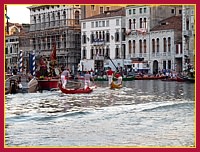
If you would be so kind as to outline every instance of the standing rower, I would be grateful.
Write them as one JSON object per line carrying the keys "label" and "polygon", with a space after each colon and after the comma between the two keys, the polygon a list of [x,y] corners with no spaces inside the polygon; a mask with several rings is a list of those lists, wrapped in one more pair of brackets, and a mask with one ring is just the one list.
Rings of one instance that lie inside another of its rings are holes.
{"label": "standing rower", "polygon": [[62,87],[65,89],[67,83],[67,79],[68,80],[70,76],[70,72],[68,68],[61,73],[61,77]]}
{"label": "standing rower", "polygon": [[109,87],[110,85],[111,84],[113,80],[113,76],[114,72],[112,71],[110,67],[109,66],[107,73],[108,81]]}

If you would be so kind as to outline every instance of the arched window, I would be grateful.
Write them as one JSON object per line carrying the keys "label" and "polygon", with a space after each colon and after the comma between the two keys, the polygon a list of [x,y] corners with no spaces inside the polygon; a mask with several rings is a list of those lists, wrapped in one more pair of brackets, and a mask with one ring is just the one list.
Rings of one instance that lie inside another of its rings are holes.
{"label": "arched window", "polygon": [[66,25],[66,12],[64,10],[63,15],[63,25]]}
{"label": "arched window", "polygon": [[156,41],[157,48],[157,52],[159,52],[159,38],[157,38]]}
{"label": "arched window", "polygon": [[133,29],[136,29],[136,19],[133,19]]}
{"label": "arched window", "polygon": [[75,24],[78,25],[79,23],[79,11],[75,11]]}
{"label": "arched window", "polygon": [[172,38],[168,37],[168,52],[171,52],[171,39]]}
{"label": "arched window", "polygon": [[147,21],[145,17],[144,20],[144,28],[147,28]]}
{"label": "arched window", "polygon": [[139,50],[141,54],[142,52],[142,40],[139,40]]}
{"label": "arched window", "polygon": [[12,47],[10,47],[10,53],[14,52],[12,51]]}
{"label": "arched window", "polygon": [[50,14],[48,14],[48,27],[50,27]]}
{"label": "arched window", "polygon": [[34,18],[34,24],[36,24],[36,16],[32,17]]}
{"label": "arched window", "polygon": [[83,59],[86,59],[86,50],[84,46],[83,49]]}
{"label": "arched window", "polygon": [[115,53],[116,59],[119,59],[120,57],[119,48],[120,47],[116,46]]}
{"label": "arched window", "polygon": [[105,40],[105,32],[103,30],[102,35],[102,39]]}
{"label": "arched window", "polygon": [[166,38],[163,38],[163,52],[166,52],[167,50],[167,45]]}
{"label": "arched window", "polygon": [[155,39],[152,39],[152,53],[155,53]]}
{"label": "arched window", "polygon": [[100,30],[99,32],[99,37],[100,41],[102,39],[102,35]]}
{"label": "arched window", "polygon": [[143,41],[144,47],[144,53],[146,53],[146,46],[147,48],[146,44],[146,40]]}
{"label": "arched window", "polygon": [[94,54],[99,55],[99,52],[97,46],[96,49],[96,53]]}
{"label": "arched window", "polygon": [[58,12],[57,15],[58,20],[60,20],[60,12]]}
{"label": "arched window", "polygon": [[38,23],[41,23],[41,18],[39,14],[38,19]]}
{"label": "arched window", "polygon": [[94,41],[94,33],[92,32],[90,36],[90,42],[93,43]]}
{"label": "arched window", "polygon": [[106,56],[109,56],[110,58],[110,50],[108,46],[106,49]]}
{"label": "arched window", "polygon": [[131,40],[129,40],[128,44],[129,42],[128,46],[129,44],[129,54],[133,53],[132,52],[131,47],[132,49],[131,44]]}
{"label": "arched window", "polygon": [[85,44],[86,44],[86,36],[85,32],[82,36],[82,43]]}
{"label": "arched window", "polygon": [[45,14],[43,14],[42,19],[42,27],[45,28]]}
{"label": "arched window", "polygon": [[142,27],[142,18],[140,18],[140,25],[139,23],[141,29]]}
{"label": "arched window", "polygon": [[108,31],[106,34],[106,42],[110,42],[110,33]]}
{"label": "arched window", "polygon": [[60,12],[58,12],[57,15],[57,25],[60,26]]}
{"label": "arched window", "polygon": [[41,27],[41,18],[39,14],[38,19],[38,29],[42,28]]}
{"label": "arched window", "polygon": [[94,50],[93,47],[91,48],[90,59],[93,59],[94,54]]}
{"label": "arched window", "polygon": [[189,19],[187,17],[186,22],[186,30],[189,30]]}
{"label": "arched window", "polygon": [[117,30],[115,34],[115,41],[118,42],[119,42],[119,31]]}
{"label": "arched window", "polygon": [[55,15],[53,11],[52,16],[52,26],[55,26]]}
{"label": "arched window", "polygon": [[133,40],[133,52],[135,55],[136,45],[135,40]]}
{"label": "arched window", "polygon": [[99,38],[98,35],[98,31],[96,31],[95,39],[97,40]]}
{"label": "arched window", "polygon": [[129,19],[129,29],[131,29],[131,19]]}

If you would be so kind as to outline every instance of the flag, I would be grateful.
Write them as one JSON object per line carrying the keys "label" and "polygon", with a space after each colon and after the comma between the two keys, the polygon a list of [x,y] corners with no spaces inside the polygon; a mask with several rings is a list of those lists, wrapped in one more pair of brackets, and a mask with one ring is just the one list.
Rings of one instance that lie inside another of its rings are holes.
{"label": "flag", "polygon": [[52,51],[50,56],[51,60],[56,60],[56,42],[54,42],[52,47]]}

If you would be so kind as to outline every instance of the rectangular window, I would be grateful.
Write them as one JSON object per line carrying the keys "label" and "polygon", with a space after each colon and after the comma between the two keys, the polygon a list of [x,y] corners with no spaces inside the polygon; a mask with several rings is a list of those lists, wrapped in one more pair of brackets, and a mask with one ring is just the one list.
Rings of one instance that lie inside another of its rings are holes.
{"label": "rectangular window", "polygon": [[116,26],[119,26],[119,19],[116,19]]}
{"label": "rectangular window", "polygon": [[168,69],[171,69],[171,60],[168,60]]}
{"label": "rectangular window", "polygon": [[163,61],[163,69],[166,69],[166,61]]}
{"label": "rectangular window", "polygon": [[91,27],[94,28],[94,22],[91,22]]}
{"label": "rectangular window", "polygon": [[142,12],[142,8],[139,9],[140,15]]}
{"label": "rectangular window", "polygon": [[100,14],[104,13],[103,12],[103,7],[100,7]]}
{"label": "rectangular window", "polygon": [[105,21],[102,21],[102,27],[105,27]]}
{"label": "rectangular window", "polygon": [[99,21],[99,27],[103,26],[102,25],[102,21]]}
{"label": "rectangular window", "polygon": [[98,26],[98,21],[95,22],[96,26],[97,28]]}
{"label": "rectangular window", "polygon": [[171,13],[174,14],[175,12],[175,10],[173,9],[171,9]]}
{"label": "rectangular window", "polygon": [[131,10],[129,10],[129,15],[131,15]]}
{"label": "rectangular window", "polygon": [[86,27],[86,23],[83,23],[83,29],[87,28]]}
{"label": "rectangular window", "polygon": [[136,44],[134,39],[133,41],[133,52],[135,55],[136,48]]}
{"label": "rectangular window", "polygon": [[94,10],[95,6],[93,5],[91,5],[91,10]]}
{"label": "rectangular window", "polygon": [[146,13],[147,9],[145,7],[144,9],[144,13]]}
{"label": "rectangular window", "polygon": [[179,48],[177,43],[176,46],[176,54],[179,54]]}
{"label": "rectangular window", "polygon": [[136,12],[134,8],[133,10],[133,14],[136,14]]}
{"label": "rectangular window", "polygon": [[109,20],[107,20],[106,23],[106,27],[109,27]]}

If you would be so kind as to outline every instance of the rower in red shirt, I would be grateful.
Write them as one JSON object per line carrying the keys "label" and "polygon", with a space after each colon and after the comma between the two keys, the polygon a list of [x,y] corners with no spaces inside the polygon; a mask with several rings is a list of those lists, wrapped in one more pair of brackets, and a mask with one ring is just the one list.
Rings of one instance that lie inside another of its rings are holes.
{"label": "rower in red shirt", "polygon": [[111,84],[113,80],[113,76],[114,72],[112,71],[110,67],[109,66],[107,73],[108,80],[109,86]]}
{"label": "rower in red shirt", "polygon": [[122,77],[120,73],[118,71],[115,75],[115,76],[117,79],[117,83],[118,85],[122,85]]}

